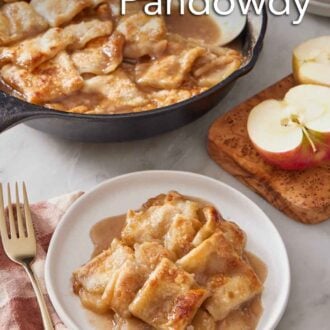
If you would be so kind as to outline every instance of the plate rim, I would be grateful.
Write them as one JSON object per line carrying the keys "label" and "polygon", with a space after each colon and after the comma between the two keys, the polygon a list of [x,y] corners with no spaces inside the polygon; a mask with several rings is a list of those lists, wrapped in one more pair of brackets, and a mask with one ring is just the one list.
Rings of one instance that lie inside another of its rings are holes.
{"label": "plate rim", "polygon": [[278,240],[282,247],[284,257],[283,264],[286,270],[285,282],[283,286],[285,290],[281,307],[277,311],[275,315],[270,318],[270,322],[272,326],[269,330],[273,329],[277,326],[286,310],[290,294],[291,286],[291,275],[290,262],[285,244],[279,232],[270,217],[262,210],[260,206],[240,191],[225,183],[219,180],[209,176],[188,171],[164,170],[145,170],[141,171],[135,171],[113,177],[99,183],[88,190],[68,208],[60,220],[55,229],[51,238],[46,256],[44,272],[44,276],[46,289],[50,301],[55,311],[63,323],[70,329],[78,329],[76,324],[71,319],[59,302],[53,289],[50,271],[50,264],[52,259],[52,255],[56,252],[54,246],[61,227],[70,216],[74,209],[84,202],[87,197],[94,192],[114,182],[129,178],[129,177],[152,174],[167,174],[189,176],[202,179],[223,187],[238,195],[246,201],[253,204],[261,215],[262,214],[268,221],[268,225],[270,225],[277,236]]}

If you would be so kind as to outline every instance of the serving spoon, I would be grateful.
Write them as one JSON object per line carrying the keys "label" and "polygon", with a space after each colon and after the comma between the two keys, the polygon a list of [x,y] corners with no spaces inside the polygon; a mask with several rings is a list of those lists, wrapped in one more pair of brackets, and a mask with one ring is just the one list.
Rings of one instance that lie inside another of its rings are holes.
{"label": "serving spoon", "polygon": [[[220,36],[218,40],[211,43],[217,46],[224,46],[228,44],[237,38],[241,34],[244,29],[247,22],[247,16],[243,14],[240,9],[240,6],[236,3],[231,10],[228,5],[229,1],[225,1],[197,0],[193,0],[193,6],[196,11],[203,12],[205,5],[205,1],[208,1],[209,15],[214,21],[218,26],[220,30]],[[172,8],[176,8],[180,7],[181,0],[174,0],[171,2]],[[185,4],[185,11],[189,10],[189,0],[184,0]],[[221,14],[229,12],[231,13],[227,15]],[[215,5],[218,11],[218,12],[214,9]]]}
{"label": "serving spoon", "polygon": [[[220,35],[220,39],[217,43],[218,46],[224,46],[228,44],[237,38],[241,34],[245,27],[247,20],[246,15],[242,14],[240,10],[239,6],[235,6],[232,11],[230,15],[226,16],[221,16],[215,11],[213,7],[210,11],[210,15],[215,21],[218,25],[220,29],[221,33]],[[223,12],[228,10],[228,4],[226,2],[218,1],[217,7]]]}

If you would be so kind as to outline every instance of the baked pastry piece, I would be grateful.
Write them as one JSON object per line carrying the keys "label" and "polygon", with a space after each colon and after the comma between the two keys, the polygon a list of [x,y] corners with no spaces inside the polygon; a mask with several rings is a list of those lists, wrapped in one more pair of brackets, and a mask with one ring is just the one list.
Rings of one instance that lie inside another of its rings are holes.
{"label": "baked pastry piece", "polygon": [[69,25],[64,28],[64,31],[66,34],[74,36],[74,42],[68,46],[70,50],[79,49],[83,48],[88,42],[99,37],[111,35],[113,25],[111,21],[102,21],[97,19],[93,19],[88,21],[83,21],[79,23]]}
{"label": "baked pastry piece", "polygon": [[198,286],[192,275],[179,268],[169,260],[164,258],[150,276],[129,307],[131,313],[157,329],[170,329],[183,330],[188,326],[199,308],[208,295],[208,291]]}
{"label": "baked pastry piece", "polygon": [[179,54],[185,50],[197,47],[204,47],[204,54],[197,59],[196,60],[190,72],[194,86],[209,88],[228,77],[231,74],[240,67],[243,61],[242,55],[238,51],[225,47],[219,47],[215,45],[210,45],[206,44],[201,40],[195,40],[190,38],[186,39],[179,35],[174,33],[168,33],[168,47],[166,52],[170,54]]}
{"label": "baked pastry piece", "polygon": [[220,81],[224,80],[241,66],[242,62],[242,56],[238,51],[231,49],[223,47],[212,47],[212,49],[206,54],[197,61],[192,71],[193,77],[198,80],[198,85],[204,87],[211,87],[215,85]]}
{"label": "baked pastry piece", "polygon": [[35,103],[41,103],[50,101],[70,94],[82,88],[84,83],[84,82],[67,53],[64,51],[59,53],[56,57],[42,64],[32,72],[25,68],[10,64],[3,66],[0,72],[3,79],[7,84],[21,93],[27,101]]}
{"label": "baked pastry piece", "polygon": [[173,218],[172,224],[171,223],[167,232],[164,237],[164,245],[166,249],[174,253],[177,258],[179,258],[188,253],[193,247],[192,242],[197,232],[202,225],[202,223],[196,218],[189,218],[182,215],[178,215]]}
{"label": "baked pastry piece", "polygon": [[163,89],[179,88],[190,71],[196,59],[205,53],[205,49],[200,47],[184,50],[179,55],[169,55],[153,61],[149,63],[143,63],[136,66],[137,83],[142,86]]}
{"label": "baked pastry piece", "polygon": [[114,266],[118,265],[119,268],[124,262],[124,256],[130,257],[132,255],[130,250],[118,249],[115,253],[113,243],[111,248],[103,252],[83,266],[76,270],[73,274],[73,290],[75,294],[79,295],[82,304],[87,308],[97,313],[104,313],[109,309],[108,304],[101,298],[108,283],[112,278],[115,271]]}
{"label": "baked pastry piece", "polygon": [[202,228],[198,231],[193,240],[192,243],[195,247],[202,243],[214,233],[219,230],[223,233],[226,239],[231,243],[233,247],[239,255],[242,255],[246,242],[246,237],[244,232],[234,223],[224,220],[214,207],[210,206],[207,206],[203,208],[202,212],[205,222]]}
{"label": "baked pastry piece", "polygon": [[235,310],[244,303],[250,300],[262,291],[262,285],[256,274],[249,264],[240,257],[222,232],[218,231],[209,238],[204,241],[184,257],[177,261],[177,264],[187,271],[196,275],[196,280],[207,287],[211,293],[211,297],[205,302],[205,307],[215,320],[219,321],[225,318],[231,311]]}
{"label": "baked pastry piece", "polygon": [[51,26],[56,27],[60,26],[71,21],[73,17],[74,17],[85,8],[86,8],[92,4],[92,0],[73,0],[75,1],[69,0],[31,0],[31,6],[42,16],[46,19]]}
{"label": "baked pastry piece", "polygon": [[147,274],[151,273],[160,262],[164,258],[174,261],[177,259],[176,255],[164,247],[161,243],[156,241],[148,242],[134,245],[136,262],[144,268],[144,270]]}
{"label": "baked pastry piece", "polygon": [[163,258],[170,258],[174,259],[174,256],[160,244],[156,242],[144,243],[135,247],[135,251],[128,247],[123,245],[120,241],[114,239],[110,248],[77,270],[73,275],[73,282],[74,292],[79,295],[84,305],[88,308],[101,313],[110,309],[116,312],[120,317],[125,318],[131,317],[128,307],[135,297],[138,291],[142,286],[149,275]]}
{"label": "baked pastry piece", "polygon": [[102,295],[102,299],[108,307],[122,317],[127,318],[131,316],[130,312],[128,307],[135,297],[138,291],[142,286],[146,279],[146,274],[142,268],[133,260],[126,260],[121,267],[118,267],[113,271],[112,276],[109,280]]}
{"label": "baked pastry piece", "polygon": [[81,50],[75,51],[71,56],[74,63],[77,68],[81,74],[90,73],[98,75],[107,74],[112,72],[116,70],[121,63],[123,58],[123,48],[125,40],[122,34],[115,32],[108,38],[104,39],[104,38],[95,40],[95,41],[89,43],[88,46]]}
{"label": "baked pastry piece", "polygon": [[136,243],[143,243],[143,242],[156,240],[163,241],[165,235],[168,231],[175,217],[181,215],[188,219],[197,219],[198,217],[197,211],[200,207],[198,203],[184,198],[184,197],[176,193],[169,193],[163,200],[161,203],[145,208],[140,211],[128,211],[126,221],[126,225],[122,232],[122,241],[127,245],[132,246]]}
{"label": "baked pastry piece", "polygon": [[95,19],[90,21],[69,25],[63,29],[59,28],[53,28],[35,38],[24,41],[17,45],[10,47],[5,47],[0,49],[0,64],[3,63],[10,62],[25,68],[31,71],[43,63],[57,55],[61,51],[67,48],[74,49],[78,49],[84,47],[87,42],[99,37],[109,35],[112,30],[112,22],[103,22]]}
{"label": "baked pastry piece", "polygon": [[157,108],[163,107],[176,103],[183,101],[201,93],[202,92],[206,90],[205,88],[195,87],[193,88],[182,88],[170,89],[166,89],[151,91],[150,94],[150,99],[152,99],[154,103]]}
{"label": "baked pastry piece", "polygon": [[148,16],[141,11],[137,13],[121,19],[116,30],[125,36],[126,42],[124,52],[124,56],[131,58],[138,58],[145,55],[156,56],[160,56],[165,50],[167,45],[166,32],[166,25],[163,17],[157,16]]}
{"label": "baked pastry piece", "polygon": [[228,316],[230,312],[237,310],[240,306],[253,298],[262,292],[262,284],[253,269],[246,262],[242,262],[239,272],[233,274],[228,276],[221,274],[217,275],[210,279],[207,286],[212,293],[210,298],[205,302],[205,307],[215,320],[218,321],[222,320]]}
{"label": "baked pastry piece", "polygon": [[93,111],[103,113],[105,112],[109,113],[122,112],[126,111],[135,107],[142,106],[148,102],[148,100],[144,93],[140,91],[123,70],[119,68],[114,72],[107,75],[98,76],[85,80],[85,85],[81,92],[88,93],[95,93],[103,95],[105,97],[105,101],[100,103]]}
{"label": "baked pastry piece", "polygon": [[30,37],[44,31],[48,28],[48,24],[46,20],[35,11],[28,3],[23,1],[19,1],[3,5],[0,11],[0,46],[4,46],[21,40],[27,37]]}
{"label": "baked pastry piece", "polygon": [[43,34],[31,39],[22,42],[12,47],[8,47],[0,48],[0,64],[7,63],[12,63],[26,69],[27,70],[32,71],[43,63],[56,56],[57,54],[75,41],[75,36],[66,32],[62,29],[58,28],[52,28]]}
{"label": "baked pastry piece", "polygon": [[129,317],[128,305],[133,299],[139,288],[143,285],[145,273],[141,271],[136,263],[133,250],[121,244],[118,240],[113,240],[111,247],[74,272],[73,277],[73,288],[75,293],[79,295],[83,304],[88,308],[100,313],[102,313],[111,308],[123,317]]}
{"label": "baked pastry piece", "polygon": [[232,245],[230,244],[221,231],[219,230],[187,254],[177,261],[177,265],[178,265],[190,273],[194,273],[198,282],[204,285],[206,284],[211,276],[221,273],[227,273],[241,262],[239,257]]}
{"label": "baked pastry piece", "polygon": [[80,290],[83,289],[90,292],[102,294],[104,291],[109,281],[109,274],[111,274],[122,266],[127,261],[132,261],[134,258],[134,253],[132,249],[123,245],[116,239],[112,243],[109,249],[104,251],[100,254],[81,267],[73,273],[73,286],[75,293],[79,293]]}

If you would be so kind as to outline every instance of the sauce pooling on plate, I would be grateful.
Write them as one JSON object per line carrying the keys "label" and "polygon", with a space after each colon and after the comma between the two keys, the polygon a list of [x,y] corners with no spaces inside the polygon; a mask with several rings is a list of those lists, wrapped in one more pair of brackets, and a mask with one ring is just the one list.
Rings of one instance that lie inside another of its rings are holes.
{"label": "sauce pooling on plate", "polygon": [[94,250],[92,256],[93,257],[97,255],[103,251],[109,248],[110,244],[114,238],[119,238],[122,230],[125,224],[126,214],[122,214],[124,215],[113,216],[100,221],[93,226],[90,231],[90,236],[94,246]]}

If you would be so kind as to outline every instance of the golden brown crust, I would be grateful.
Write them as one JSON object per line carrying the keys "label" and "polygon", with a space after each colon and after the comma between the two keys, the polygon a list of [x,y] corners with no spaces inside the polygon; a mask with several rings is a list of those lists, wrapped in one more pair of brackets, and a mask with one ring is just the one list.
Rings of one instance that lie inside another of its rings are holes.
{"label": "golden brown crust", "polygon": [[[146,111],[171,105],[183,101],[203,92],[225,78],[240,66],[242,55],[235,51],[225,48],[205,45],[203,41],[187,39],[168,32],[164,16],[147,16],[141,10],[144,2],[132,3],[127,4],[128,9],[126,17],[119,15],[119,2],[103,0],[33,0],[28,3],[23,1],[0,5],[0,67],[10,63],[18,70],[6,70],[5,77],[1,74],[1,78],[11,82],[12,93],[29,102],[43,105],[48,108],[74,113],[89,114],[113,114]],[[79,76],[80,83],[71,88],[64,89],[51,86],[52,95],[48,98],[42,87],[44,79],[48,85],[50,81],[60,80],[62,77],[47,77],[40,70],[42,66],[52,62],[55,57],[62,51],[68,52]],[[38,96],[30,91],[39,86]],[[26,74],[21,69],[32,73],[25,79]],[[103,44],[98,43],[104,37]]]}
{"label": "golden brown crust", "polygon": [[0,64],[11,63],[23,68],[28,71],[32,71],[45,62],[53,58],[62,51],[65,50],[68,45],[74,42],[75,38],[72,34],[65,33],[64,29],[56,28],[52,28],[42,34],[13,46],[9,47],[0,48]]}
{"label": "golden brown crust", "polygon": [[198,219],[192,218],[188,218],[181,215],[177,215],[173,220],[167,232],[164,237],[164,244],[165,248],[172,252],[179,258],[188,253],[193,247],[192,242],[197,232],[202,225],[202,224]]}
{"label": "golden brown crust", "polygon": [[41,16],[36,13],[32,6],[27,3],[22,1],[3,5],[0,11],[0,46],[5,46],[24,39],[35,35],[46,30],[48,26],[47,21]]}
{"label": "golden brown crust", "polygon": [[175,193],[169,193],[166,197],[163,204],[158,205],[154,205],[149,208],[138,211],[134,211],[130,210],[127,214],[126,226],[124,228],[122,232],[122,239],[125,244],[132,246],[136,243],[139,243],[156,240],[163,241],[171,226],[175,216],[180,215],[189,219],[197,219],[198,215],[197,212],[200,206],[197,202],[187,200],[182,196]]}
{"label": "golden brown crust", "polygon": [[140,265],[145,268],[147,273],[151,273],[164,257],[174,262],[177,259],[175,254],[164,247],[161,243],[156,241],[146,242],[134,245],[136,262]]}
{"label": "golden brown crust", "polygon": [[190,273],[194,273],[198,282],[205,285],[211,276],[220,273],[226,273],[230,272],[238,266],[241,262],[239,255],[237,253],[229,241],[227,240],[222,232],[218,230],[218,231],[201,243],[187,254],[177,261],[177,265],[178,265]]}
{"label": "golden brown crust", "polygon": [[261,292],[262,284],[248,262],[244,252],[246,238],[242,230],[235,224],[224,220],[214,207],[201,200],[183,196],[176,192],[164,193],[148,200],[139,211],[128,211],[126,226],[122,233],[121,240],[116,239],[112,242],[111,247],[73,273],[73,291],[80,296],[82,304],[96,313],[104,313],[111,310],[119,316],[118,325],[132,326],[132,316],[144,323],[157,329],[171,329],[175,330],[186,329],[191,325],[196,326],[196,330],[206,329],[211,330],[215,329],[215,320],[221,320]]}
{"label": "golden brown crust", "polygon": [[221,275],[217,275],[210,279],[207,286],[211,292],[211,295],[205,303],[205,308],[212,316],[216,321],[220,321],[226,318],[230,312],[239,308],[243,304],[249,301],[257,295],[261,293],[262,289],[262,284],[253,269],[249,265],[242,261],[240,266],[238,266],[239,272],[234,273],[226,276],[222,274]]}
{"label": "golden brown crust", "polygon": [[190,323],[203,301],[207,298],[208,294],[207,289],[199,288],[192,275],[187,273],[173,264],[170,260],[164,258],[156,268],[137,295],[129,308],[132,314],[158,329],[185,329]]}
{"label": "golden brown crust", "polygon": [[56,27],[64,24],[69,22],[80,12],[85,8],[89,7],[91,4],[91,0],[74,0],[76,1],[68,0],[31,0],[31,5],[35,10],[37,12],[47,20],[50,25]]}
{"label": "golden brown crust", "polygon": [[14,65],[9,64],[2,67],[1,74],[4,81],[10,86],[14,88],[22,94],[28,101],[39,104],[44,102],[48,102],[53,100],[75,92],[83,86],[84,82],[67,53],[63,51],[51,60],[46,62],[33,71]]}
{"label": "golden brown crust", "polygon": [[151,16],[145,15],[141,10],[140,12],[121,18],[118,25],[117,30],[125,36],[126,42],[124,50],[124,55],[129,58],[139,58],[146,55],[152,56],[160,56],[165,50],[167,46],[166,34],[167,30],[164,17],[158,16]]}

